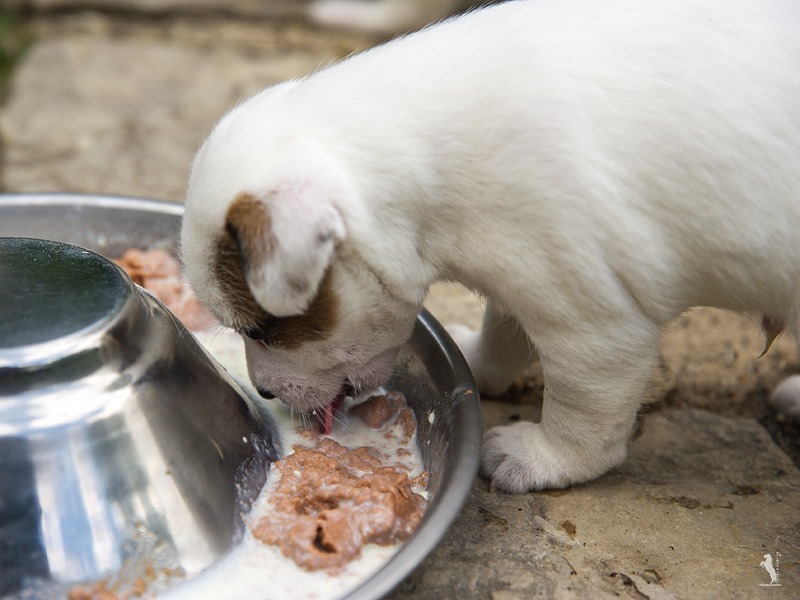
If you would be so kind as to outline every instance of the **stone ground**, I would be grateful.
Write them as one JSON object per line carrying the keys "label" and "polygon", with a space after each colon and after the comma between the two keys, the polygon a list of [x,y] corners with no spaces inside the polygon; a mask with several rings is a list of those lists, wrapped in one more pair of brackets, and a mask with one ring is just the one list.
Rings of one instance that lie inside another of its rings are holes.
{"label": "stone ground", "polygon": [[[678,320],[663,333],[663,363],[653,383],[627,463],[594,483],[564,491],[513,496],[490,492],[485,481],[477,481],[461,515],[436,551],[391,595],[391,599],[490,598],[494,600],[533,598],[800,598],[800,428],[767,408],[768,391],[786,374],[800,370],[794,344],[782,337],[765,358],[756,359],[764,343],[754,321],[717,311],[697,310]],[[0,73],[6,72],[19,47],[27,47],[10,76],[0,114],[0,192],[63,191],[138,195],[181,201],[192,154],[214,122],[238,100],[271,83],[302,74],[381,40],[367,35],[327,31],[309,24],[297,15],[304,2],[244,0],[3,0],[0,4]],[[504,398],[484,400],[486,426],[537,417],[541,395],[541,377],[534,368]],[[441,321],[480,322],[480,302],[458,287],[437,286],[428,304]],[[781,586],[763,587],[770,579],[760,564],[765,554],[772,554]],[[23,11],[13,22],[9,10]]]}

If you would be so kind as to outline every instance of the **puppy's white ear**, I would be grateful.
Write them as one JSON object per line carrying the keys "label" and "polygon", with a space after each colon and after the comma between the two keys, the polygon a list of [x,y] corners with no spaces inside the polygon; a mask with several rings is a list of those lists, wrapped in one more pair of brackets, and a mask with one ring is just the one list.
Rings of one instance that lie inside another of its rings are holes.
{"label": "puppy's white ear", "polygon": [[321,188],[301,181],[296,180],[278,187],[259,197],[249,194],[242,194],[231,204],[226,217],[226,227],[230,235],[237,241],[246,282],[255,301],[272,316],[285,317],[304,313],[314,298],[339,242],[345,238],[345,227],[341,215]]}

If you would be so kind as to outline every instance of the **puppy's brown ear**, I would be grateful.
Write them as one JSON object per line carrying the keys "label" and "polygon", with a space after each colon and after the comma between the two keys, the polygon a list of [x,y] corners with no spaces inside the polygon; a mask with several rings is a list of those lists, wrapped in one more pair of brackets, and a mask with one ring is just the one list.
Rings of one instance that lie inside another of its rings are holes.
{"label": "puppy's brown ear", "polygon": [[340,213],[319,187],[299,181],[292,181],[259,197],[249,194],[242,194],[231,204],[226,219],[227,232],[238,241],[244,275],[253,297],[264,310],[277,317],[285,317],[304,313],[315,296],[337,246],[345,238],[345,227]]}

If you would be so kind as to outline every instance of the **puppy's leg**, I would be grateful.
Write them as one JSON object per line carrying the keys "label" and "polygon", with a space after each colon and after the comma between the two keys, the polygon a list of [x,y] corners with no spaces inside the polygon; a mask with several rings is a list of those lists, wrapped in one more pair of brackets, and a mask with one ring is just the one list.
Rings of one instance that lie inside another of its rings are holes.
{"label": "puppy's leg", "polygon": [[[783,380],[772,392],[770,396],[770,406],[785,416],[800,422],[800,374],[794,374]],[[795,337],[795,341],[798,348],[798,356],[800,356],[800,321],[796,321],[791,328],[791,330]]]}
{"label": "puppy's leg", "polygon": [[466,358],[481,393],[490,396],[499,395],[509,387],[525,366],[539,358],[535,349],[520,323],[513,316],[500,312],[491,301],[486,306],[481,331],[476,331],[462,325],[449,325],[448,330]]}
{"label": "puppy's leg", "polygon": [[570,331],[554,332],[555,338],[544,338],[540,349],[545,382],[544,404],[541,423],[520,423],[491,429],[485,434],[482,464],[482,473],[489,477],[494,488],[514,492],[563,487],[595,478],[623,461],[641,397],[658,357],[659,330],[655,324],[643,318],[636,321],[617,322],[615,326],[591,324],[595,331],[588,334],[572,327]]}

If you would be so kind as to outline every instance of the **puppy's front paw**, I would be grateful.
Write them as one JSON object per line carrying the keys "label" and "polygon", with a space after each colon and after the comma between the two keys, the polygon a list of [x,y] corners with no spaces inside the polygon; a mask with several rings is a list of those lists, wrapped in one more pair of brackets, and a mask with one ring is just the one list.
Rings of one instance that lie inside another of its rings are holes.
{"label": "puppy's front paw", "polygon": [[602,453],[587,452],[581,448],[570,448],[563,440],[554,445],[548,438],[540,424],[521,422],[510,425],[491,428],[484,436],[481,473],[491,481],[491,488],[511,493],[522,493],[527,491],[562,488],[596,478],[623,461],[626,453],[626,444],[618,444]]}
{"label": "puppy's front paw", "polygon": [[492,488],[511,493],[521,493],[533,490],[564,487],[570,483],[563,477],[562,470],[540,432],[538,424],[521,422],[510,425],[491,428],[484,436],[481,469],[482,474],[490,479]]}
{"label": "puppy's front paw", "polygon": [[481,394],[488,396],[498,396],[507,390],[513,382],[517,372],[511,372],[502,364],[492,364],[492,356],[486,352],[481,339],[481,333],[461,324],[450,324],[445,328],[458,346],[465,358],[471,370],[477,386]]}

